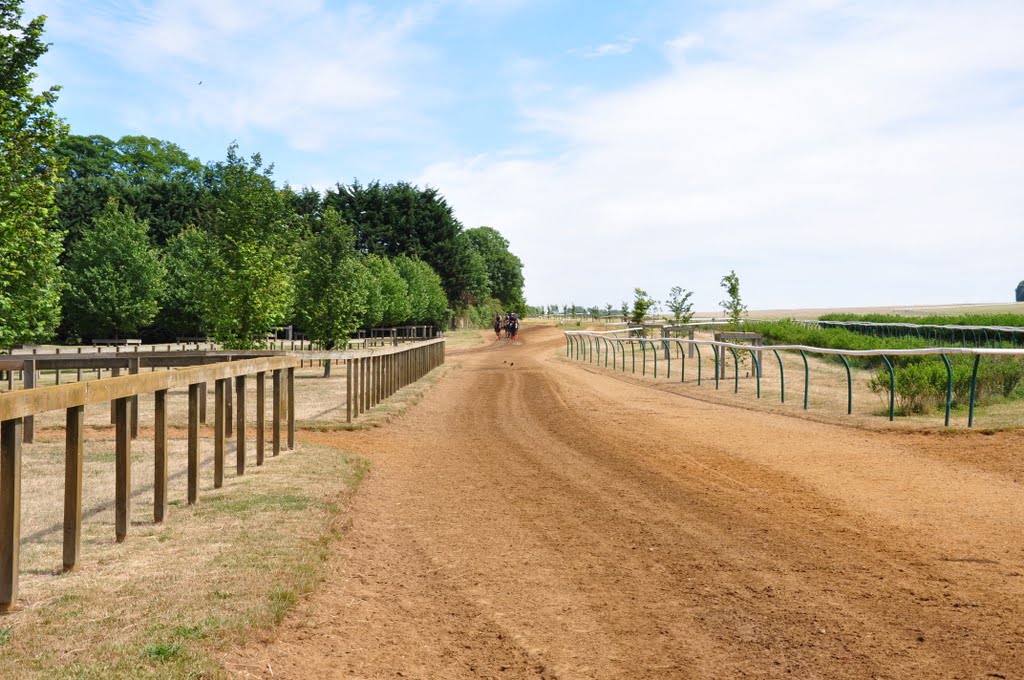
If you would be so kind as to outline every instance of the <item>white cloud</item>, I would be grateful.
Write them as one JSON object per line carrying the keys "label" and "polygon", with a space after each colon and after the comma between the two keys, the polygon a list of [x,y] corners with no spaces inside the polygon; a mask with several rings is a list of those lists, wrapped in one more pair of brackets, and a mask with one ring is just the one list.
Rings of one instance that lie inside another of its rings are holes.
{"label": "white cloud", "polygon": [[420,180],[441,188],[468,227],[484,223],[502,230],[527,265],[527,297],[534,302],[617,302],[637,285],[665,293],[672,284],[697,289],[698,306],[712,308],[720,296],[718,278],[734,267],[744,281],[748,302],[761,307],[939,302],[1006,298],[1022,275],[1019,253],[1024,251],[1020,186],[1024,185],[1024,100],[1020,86],[1024,55],[1016,28],[1024,24],[1024,7],[1018,3],[856,3],[814,1],[776,3],[754,11],[724,13],[696,32],[689,26],[670,46],[679,51],[698,46],[714,56],[702,60],[672,60],[669,74],[560,108],[533,107],[528,122],[562,141],[556,156],[508,158],[488,154],[427,167]]}
{"label": "white cloud", "polygon": [[588,58],[596,58],[629,54],[633,49],[637,42],[635,38],[628,38],[616,42],[606,43],[598,45],[594,47],[581,48],[570,50],[570,54],[576,54]]}

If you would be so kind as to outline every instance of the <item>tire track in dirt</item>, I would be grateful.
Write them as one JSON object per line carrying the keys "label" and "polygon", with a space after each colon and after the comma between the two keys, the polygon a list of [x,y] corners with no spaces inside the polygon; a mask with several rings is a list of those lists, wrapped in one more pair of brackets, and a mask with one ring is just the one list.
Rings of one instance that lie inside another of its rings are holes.
{"label": "tire track in dirt", "polygon": [[[525,330],[522,344],[495,343],[455,357],[462,364],[401,419],[375,431],[302,435],[369,456],[374,469],[353,504],[353,526],[340,543],[326,584],[267,640],[230,654],[227,666],[242,677],[491,677],[694,678],[717,677],[1013,677],[1024,664],[1024,543],[1018,535],[1024,504],[1016,466],[1001,475],[929,453],[928,439],[881,435],[692,400],[616,379],[558,359],[562,334],[542,328]],[[997,449],[1016,440],[972,437],[963,442]]]}

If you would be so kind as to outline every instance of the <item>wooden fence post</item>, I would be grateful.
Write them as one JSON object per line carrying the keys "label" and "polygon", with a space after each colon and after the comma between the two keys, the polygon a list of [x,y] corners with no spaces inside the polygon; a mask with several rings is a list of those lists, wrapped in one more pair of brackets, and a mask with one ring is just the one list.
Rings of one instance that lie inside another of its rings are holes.
{"label": "wooden fence post", "polygon": [[236,428],[236,474],[240,476],[244,475],[246,460],[246,435],[245,407],[246,375],[240,375],[235,378],[237,423]]}
{"label": "wooden fence post", "polygon": [[351,424],[353,416],[352,404],[353,390],[352,359],[346,359],[346,422]]}
{"label": "wooden fence post", "polygon": [[225,394],[225,379],[215,379],[214,418],[214,488],[221,488],[223,484],[224,453],[225,443],[225,417],[226,413]]}
{"label": "wooden fence post", "polygon": [[63,543],[63,571],[71,571],[76,565],[80,554],[81,540],[83,460],[84,436],[84,405],[66,408],[66,430],[65,434],[66,444]]}
{"label": "wooden fence post", "polygon": [[264,461],[265,439],[265,372],[261,371],[256,374],[256,466],[262,466]]}
{"label": "wooden fence post", "polygon": [[230,379],[227,379],[225,386],[224,400],[225,410],[225,434],[227,438],[233,435],[233,405],[232,388]]}
{"label": "wooden fence post", "polygon": [[204,383],[189,384],[188,425],[188,450],[187,457],[188,461],[187,472],[187,501],[189,505],[195,504],[198,499],[199,471],[199,435],[201,391]]}
{"label": "wooden fence post", "polygon": [[125,540],[130,522],[131,457],[130,418],[130,397],[114,399],[115,409],[115,433],[116,438],[115,457],[115,519],[116,539],[119,544]]}
{"label": "wooden fence post", "polygon": [[[36,387],[36,364],[34,360],[24,360],[22,375],[24,389],[31,389]],[[23,424],[21,428],[24,443],[33,443],[34,439],[34,416],[27,416],[22,419]]]}
{"label": "wooden fence post", "polygon": [[199,400],[199,421],[205,425],[207,422],[207,383],[205,382],[200,383]]}
{"label": "wooden fence post", "polygon": [[[131,397],[131,438],[135,440],[138,436],[139,404],[139,397],[136,395]],[[129,360],[129,374],[136,375],[139,373],[140,360],[136,357]]]}
{"label": "wooden fence post", "polygon": [[281,369],[274,369],[272,375],[272,456],[279,456],[281,449],[281,401],[282,397],[281,382]]}
{"label": "wooden fence post", "polygon": [[19,418],[0,422],[0,612],[12,611],[15,607],[18,594],[18,587],[20,552],[20,506],[21,484],[21,451],[23,436],[24,419]]}
{"label": "wooden fence post", "polygon": [[168,390],[157,390],[154,395],[154,523],[161,523],[164,519],[168,508],[167,487],[168,482],[167,421],[167,400]]}
{"label": "wooden fence post", "polygon": [[288,450],[294,450],[295,446],[295,369],[291,367],[287,369],[287,422]]}

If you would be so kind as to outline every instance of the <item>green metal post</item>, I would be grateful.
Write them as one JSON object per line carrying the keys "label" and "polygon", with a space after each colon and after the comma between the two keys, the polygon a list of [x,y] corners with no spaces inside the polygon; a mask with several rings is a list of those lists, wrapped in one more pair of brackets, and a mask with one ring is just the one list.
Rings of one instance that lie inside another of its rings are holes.
{"label": "green metal post", "polygon": [[843,355],[839,355],[845,368],[848,380],[848,415],[852,415],[852,377],[850,367],[847,358]]}
{"label": "green metal post", "polygon": [[893,365],[886,355],[882,355],[882,359],[886,364],[890,374],[890,394],[889,417],[890,422],[894,420],[895,388],[895,374]]}
{"label": "green metal post", "polygon": [[951,363],[945,354],[941,354],[940,356],[945,364],[947,372],[947,384],[945,408],[945,426],[948,427],[950,423],[950,419],[952,392],[952,385],[953,375]]}
{"label": "green metal post", "polygon": [[755,350],[751,349],[750,352],[754,366],[756,381],[757,399],[761,399],[761,371],[759,362],[758,362]]}
{"label": "green metal post", "polygon": [[975,401],[976,397],[976,389],[977,377],[980,360],[980,354],[975,356],[975,360],[973,365],[970,389],[969,406],[969,412],[968,427],[973,427]]}
{"label": "green metal post", "polygon": [[700,387],[702,379],[702,362],[700,349],[699,345],[695,341],[691,346],[695,348],[697,356],[698,366],[698,379],[697,383]]}
{"label": "green metal post", "polygon": [[639,339],[642,352],[643,361],[642,366],[642,375],[646,375],[646,343],[644,339]]}
{"label": "green metal post", "polygon": [[804,402],[803,409],[808,410],[809,394],[809,369],[806,354],[804,350],[800,350],[800,354],[804,364],[805,372],[805,379]]}
{"label": "green metal post", "polygon": [[729,349],[734,357],[735,382],[734,393],[738,393],[739,375],[739,364],[740,364],[737,352],[735,348],[730,347]]}
{"label": "green metal post", "polygon": [[635,374],[635,341],[632,339],[630,339],[631,355],[631,361],[632,367],[631,365],[632,374]]}
{"label": "green metal post", "polygon": [[720,381],[719,372],[719,347],[716,345],[712,345],[713,350],[715,357],[715,382],[716,390],[718,390]]}
{"label": "green metal post", "polygon": [[785,381],[784,366],[778,351],[777,350],[773,350],[778,362],[780,371],[780,391],[781,403],[785,403]]}

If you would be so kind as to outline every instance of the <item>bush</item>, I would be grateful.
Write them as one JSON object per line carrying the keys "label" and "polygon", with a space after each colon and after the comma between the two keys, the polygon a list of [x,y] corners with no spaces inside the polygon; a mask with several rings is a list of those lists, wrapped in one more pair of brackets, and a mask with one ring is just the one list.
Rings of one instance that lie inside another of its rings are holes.
{"label": "bush", "polygon": [[[945,366],[939,357],[929,356],[916,361],[895,365],[896,410],[902,415],[928,412],[934,409],[943,409],[945,405],[948,375]],[[981,405],[1005,398],[1015,399],[1023,396],[1018,389],[1024,379],[1024,361],[1017,357],[982,357],[978,370],[976,404]],[[973,357],[967,356],[950,357],[952,368],[952,405],[957,406],[969,403],[971,377],[973,370]],[[882,369],[869,380],[868,387],[888,401],[890,390],[890,377],[887,369]]]}

